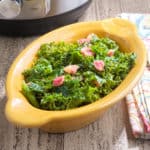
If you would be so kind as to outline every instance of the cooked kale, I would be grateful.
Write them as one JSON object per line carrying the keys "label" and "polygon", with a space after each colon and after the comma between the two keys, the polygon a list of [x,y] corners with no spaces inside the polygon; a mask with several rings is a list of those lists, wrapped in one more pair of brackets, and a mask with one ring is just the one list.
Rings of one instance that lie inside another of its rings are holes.
{"label": "cooked kale", "polygon": [[86,38],[73,43],[59,42],[52,42],[48,44],[43,44],[40,48],[37,54],[37,58],[30,69],[28,69],[23,72],[24,80],[22,87],[22,92],[24,95],[32,105],[38,108],[48,110],[62,110],[74,108],[89,104],[96,101],[105,96],[114,90],[124,79],[134,65],[136,57],[135,53],[125,53],[120,51],[118,44],[114,41],[108,38],[100,38],[96,35],[92,34],[90,40]]}

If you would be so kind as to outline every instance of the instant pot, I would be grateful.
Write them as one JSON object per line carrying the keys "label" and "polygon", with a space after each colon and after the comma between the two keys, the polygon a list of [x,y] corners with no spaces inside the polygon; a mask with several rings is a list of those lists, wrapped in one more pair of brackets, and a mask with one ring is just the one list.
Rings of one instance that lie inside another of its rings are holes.
{"label": "instant pot", "polygon": [[41,34],[51,30],[57,27],[72,23],[77,21],[78,19],[84,12],[91,2],[91,0],[0,0],[0,34],[11,35],[11,36],[20,35],[30,35]]}

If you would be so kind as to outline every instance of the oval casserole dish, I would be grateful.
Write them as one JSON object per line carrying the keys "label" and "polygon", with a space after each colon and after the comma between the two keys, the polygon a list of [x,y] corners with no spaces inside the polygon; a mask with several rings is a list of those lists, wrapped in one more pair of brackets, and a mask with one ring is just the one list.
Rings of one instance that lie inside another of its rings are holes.
{"label": "oval casserole dish", "polygon": [[[5,113],[8,120],[13,123],[20,126],[25,127],[35,127],[40,128],[46,131],[56,133],[69,131],[81,128],[95,120],[110,107],[117,102],[123,98],[135,85],[142,75],[144,68],[146,64],[146,60],[147,54],[143,43],[140,39],[137,34],[136,27],[131,23],[129,21],[117,18],[112,19],[108,19],[100,21],[93,21],[89,22],[77,23],[60,28],[46,34],[33,42],[22,51],[20,55],[16,58],[11,67],[8,73],[7,78],[6,84],[7,98],[8,98],[5,109]],[[23,79],[22,72],[26,69],[30,67],[40,46],[44,43],[48,43],[51,41],[61,41],[72,42],[81,38],[86,37],[90,33],[94,33],[101,37],[109,37],[114,40],[119,44],[121,50],[127,52],[135,52],[137,56],[136,63],[134,67],[120,85],[112,92],[108,95],[101,99],[91,104],[77,108],[69,110],[59,111],[51,111],[41,110],[34,107],[30,104],[26,98],[22,95],[21,90],[22,81]]]}

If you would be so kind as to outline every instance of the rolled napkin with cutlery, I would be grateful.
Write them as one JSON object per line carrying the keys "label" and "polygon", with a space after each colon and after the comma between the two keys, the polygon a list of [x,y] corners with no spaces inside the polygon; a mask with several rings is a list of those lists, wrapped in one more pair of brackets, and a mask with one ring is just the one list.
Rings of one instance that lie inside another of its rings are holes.
{"label": "rolled napkin with cutlery", "polygon": [[131,126],[132,132],[135,138],[137,138],[150,139],[150,14],[135,14],[127,13],[123,13],[119,15],[119,17],[130,20],[132,22],[136,24],[139,34],[143,40],[147,49],[148,54],[148,58],[147,65],[145,69],[144,73],[141,79],[138,83],[133,89],[126,97],[127,108],[128,108],[129,119]]}

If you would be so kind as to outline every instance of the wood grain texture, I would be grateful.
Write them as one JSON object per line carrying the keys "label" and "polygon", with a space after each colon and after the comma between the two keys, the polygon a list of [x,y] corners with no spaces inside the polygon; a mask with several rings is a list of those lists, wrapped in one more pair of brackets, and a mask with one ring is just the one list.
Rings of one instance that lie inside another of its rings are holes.
{"label": "wood grain texture", "polygon": [[[37,37],[29,37],[23,38],[21,37],[15,38],[0,36],[0,150],[150,150],[150,141],[136,140],[132,137],[131,132],[130,126],[128,122],[128,117],[125,102],[123,101],[119,102],[110,109],[98,120],[88,126],[77,131],[67,133],[63,134],[49,134],[42,131],[38,129],[27,129],[16,127],[11,124],[5,119],[4,112],[4,108],[6,100],[5,89],[5,78],[9,67],[14,59],[23,48],[29,43]],[[82,17],[81,17],[79,21],[98,20],[109,17],[113,17],[118,14],[122,12],[132,12],[149,13],[150,9],[150,0],[93,0],[92,4]]]}

